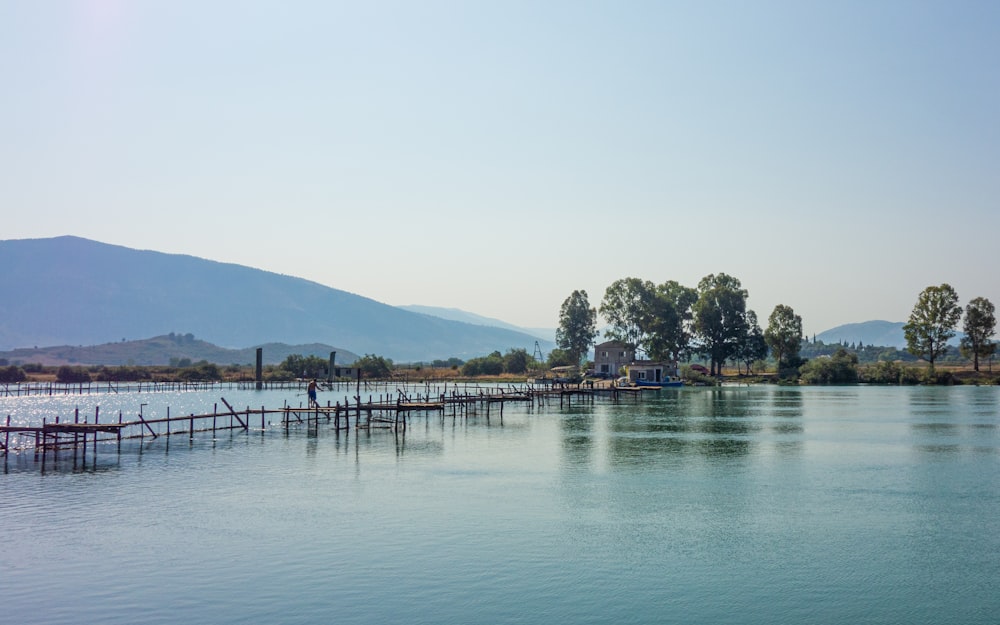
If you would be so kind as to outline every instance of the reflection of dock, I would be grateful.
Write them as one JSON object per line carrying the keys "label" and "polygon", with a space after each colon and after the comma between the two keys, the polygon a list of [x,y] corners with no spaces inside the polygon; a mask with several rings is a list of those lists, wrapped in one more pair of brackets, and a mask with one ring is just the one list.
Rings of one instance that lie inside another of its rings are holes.
{"label": "reflection of dock", "polygon": [[[435,387],[427,384],[406,390],[406,385],[390,390],[391,383],[386,383],[383,394],[362,398],[358,384],[354,396],[324,406],[267,408],[236,410],[225,398],[221,398],[224,409],[217,404],[212,412],[204,414],[172,415],[167,407],[166,417],[148,418],[140,413],[128,418],[120,411],[114,419],[102,421],[99,408],[90,416],[81,417],[78,408],[70,420],[43,421],[41,425],[11,425],[10,415],[0,427],[0,451],[5,457],[11,452],[31,452],[45,463],[49,454],[56,458],[60,452],[72,451],[74,461],[80,453],[85,461],[89,451],[96,458],[99,443],[116,444],[119,451],[122,440],[170,437],[185,434],[192,440],[196,433],[212,432],[213,438],[220,431],[264,432],[269,428],[280,427],[286,431],[301,424],[314,429],[325,421],[336,433],[381,428],[403,431],[412,417],[437,415],[441,418],[464,419],[483,416],[488,424],[492,416],[503,419],[505,405],[511,403],[527,404],[529,410],[553,404],[557,397],[560,409],[578,403],[593,404],[598,397],[618,401],[624,397],[639,398],[642,389],[607,386],[565,385],[482,387],[475,385],[457,385],[449,392],[434,393]],[[377,383],[365,384],[366,391],[378,389]],[[277,422],[268,421],[268,416],[280,416]]]}
{"label": "reflection of dock", "polygon": [[0,432],[4,435],[0,448],[5,456],[11,448],[10,441],[11,435],[33,439],[36,457],[40,451],[43,455],[50,450],[56,452],[62,448],[72,448],[75,452],[82,449],[85,456],[88,444],[92,442],[95,456],[100,433],[113,434],[116,441],[121,441],[121,433],[126,424],[118,423],[99,423],[61,422],[45,423],[41,426],[11,426],[9,415],[5,425],[0,427]]}

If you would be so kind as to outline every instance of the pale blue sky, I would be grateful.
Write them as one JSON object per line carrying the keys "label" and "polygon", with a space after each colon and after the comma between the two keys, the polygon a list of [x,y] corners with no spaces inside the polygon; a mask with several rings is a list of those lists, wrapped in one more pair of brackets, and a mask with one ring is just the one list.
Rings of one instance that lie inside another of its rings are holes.
{"label": "pale blue sky", "polygon": [[807,333],[868,319],[905,320],[923,287],[949,281],[963,300],[984,295],[1000,306],[996,237],[1000,226],[1000,9],[999,2],[782,1],[736,2],[217,2],[122,0],[59,2],[10,0],[0,3],[0,199],[3,239],[77,235],[110,243],[238,263],[305,278],[388,303],[455,307],[525,326],[555,326],[561,302],[575,289],[586,289],[595,307],[612,281],[629,276],[694,285],[706,274],[724,272],[740,278],[761,321],[781,302],[802,315]]}

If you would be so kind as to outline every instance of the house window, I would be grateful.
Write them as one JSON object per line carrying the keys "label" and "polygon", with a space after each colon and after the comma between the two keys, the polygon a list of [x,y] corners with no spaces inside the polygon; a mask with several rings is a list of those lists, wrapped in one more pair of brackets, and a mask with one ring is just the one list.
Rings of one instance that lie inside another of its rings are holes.
{"label": "house window", "polygon": [[620,358],[624,358],[625,356],[625,352],[623,351],[621,351],[619,355]]}
{"label": "house window", "polygon": [[609,373],[609,365],[607,364],[602,364],[601,367],[601,372],[604,373]]}
{"label": "house window", "polygon": [[606,358],[608,357],[608,353],[609,352],[605,351],[603,352],[602,353],[602,357]]}

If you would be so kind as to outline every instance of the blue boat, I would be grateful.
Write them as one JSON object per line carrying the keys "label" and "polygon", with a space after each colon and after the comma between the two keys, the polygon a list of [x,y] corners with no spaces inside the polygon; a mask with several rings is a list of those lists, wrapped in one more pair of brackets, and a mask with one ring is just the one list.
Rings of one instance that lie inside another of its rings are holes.
{"label": "blue boat", "polygon": [[668,387],[683,387],[683,381],[677,375],[677,363],[672,361],[635,360],[626,367],[626,377],[630,385],[645,387],[661,388]]}
{"label": "blue boat", "polygon": [[639,379],[634,382],[636,386],[645,387],[663,388],[668,387],[683,387],[683,379],[668,376],[661,380],[657,381],[643,379]]}

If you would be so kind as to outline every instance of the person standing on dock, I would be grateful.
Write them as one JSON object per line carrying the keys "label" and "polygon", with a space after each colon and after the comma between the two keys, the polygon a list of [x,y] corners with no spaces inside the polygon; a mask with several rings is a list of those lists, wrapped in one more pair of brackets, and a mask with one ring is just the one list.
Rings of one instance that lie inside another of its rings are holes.
{"label": "person standing on dock", "polygon": [[309,383],[307,389],[308,399],[308,403],[310,408],[318,406],[317,396],[318,386],[316,379],[312,379]]}

